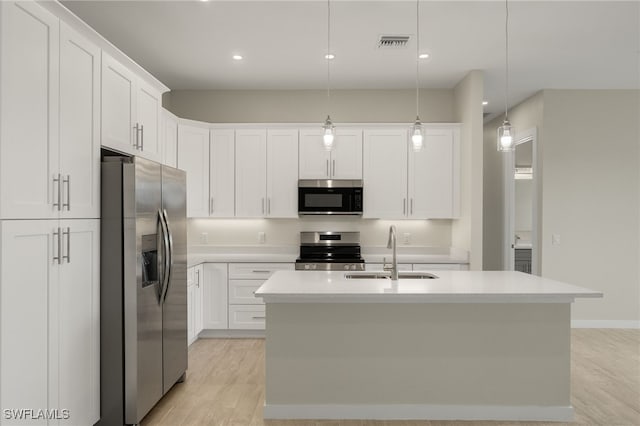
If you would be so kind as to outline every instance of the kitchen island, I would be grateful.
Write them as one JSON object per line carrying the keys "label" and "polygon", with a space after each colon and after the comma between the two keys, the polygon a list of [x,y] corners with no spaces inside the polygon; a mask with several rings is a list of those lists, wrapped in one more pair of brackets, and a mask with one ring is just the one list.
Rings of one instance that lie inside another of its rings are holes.
{"label": "kitchen island", "polygon": [[265,418],[383,419],[536,420],[569,421],[574,416],[570,400],[570,306],[576,297],[602,297],[602,293],[518,272],[436,271],[437,279],[347,279],[344,272],[279,271],[255,292],[266,302],[266,369]]}

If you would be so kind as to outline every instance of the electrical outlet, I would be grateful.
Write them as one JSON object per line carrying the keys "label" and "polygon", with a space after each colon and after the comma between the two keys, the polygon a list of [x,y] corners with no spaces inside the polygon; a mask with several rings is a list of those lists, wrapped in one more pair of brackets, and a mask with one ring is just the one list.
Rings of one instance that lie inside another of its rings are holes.
{"label": "electrical outlet", "polygon": [[560,235],[558,234],[552,234],[552,245],[560,245],[561,241]]}
{"label": "electrical outlet", "polygon": [[263,231],[259,232],[258,233],[258,241],[260,244],[264,244],[266,240],[266,237],[265,232],[261,232]]}
{"label": "electrical outlet", "polygon": [[203,244],[207,244],[208,242],[208,233],[205,232],[200,234],[200,243]]}
{"label": "electrical outlet", "polygon": [[406,246],[407,245],[411,244],[411,233],[403,233],[403,242]]}

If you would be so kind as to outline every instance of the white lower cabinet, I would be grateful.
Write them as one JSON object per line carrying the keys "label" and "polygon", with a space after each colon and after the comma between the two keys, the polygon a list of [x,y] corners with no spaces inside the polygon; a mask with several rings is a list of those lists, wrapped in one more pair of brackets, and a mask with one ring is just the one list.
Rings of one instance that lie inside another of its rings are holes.
{"label": "white lower cabinet", "polygon": [[265,330],[265,305],[261,304],[259,305],[229,305],[229,329]]}
{"label": "white lower cabinet", "polygon": [[0,227],[1,247],[0,272],[0,408],[3,413],[2,424],[48,424],[46,420],[27,420],[7,419],[5,410],[27,408],[58,411],[61,425],[91,425],[99,420],[99,243],[100,229],[99,220],[32,220],[27,221],[2,221]]}
{"label": "white lower cabinet", "polygon": [[228,276],[226,263],[206,263],[202,265],[203,269],[203,282],[202,303],[203,329],[228,329],[228,304],[227,287]]}

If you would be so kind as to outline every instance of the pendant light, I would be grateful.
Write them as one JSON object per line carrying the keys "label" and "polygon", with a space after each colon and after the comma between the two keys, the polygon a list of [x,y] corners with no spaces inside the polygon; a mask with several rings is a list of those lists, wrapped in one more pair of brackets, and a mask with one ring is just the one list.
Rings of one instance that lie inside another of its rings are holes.
{"label": "pendant light", "polygon": [[419,62],[420,58],[419,49],[420,34],[419,29],[419,0],[416,0],[416,71],[416,120],[412,128],[412,135],[411,139],[414,152],[418,152],[422,150],[423,144],[423,139],[422,124],[419,117]]}
{"label": "pendant light", "polygon": [[502,126],[499,127],[497,133],[497,149],[501,152],[510,152],[514,150],[514,129],[508,119],[508,97],[509,75],[509,36],[508,25],[509,19],[508,0],[505,0],[505,117]]}
{"label": "pendant light", "polygon": [[[330,111],[330,62],[333,57],[330,48],[330,25],[331,19],[330,4],[330,0],[327,0],[327,53],[325,57],[327,61],[327,110]],[[323,145],[327,151],[331,151],[334,147],[335,131],[329,112],[323,126]]]}

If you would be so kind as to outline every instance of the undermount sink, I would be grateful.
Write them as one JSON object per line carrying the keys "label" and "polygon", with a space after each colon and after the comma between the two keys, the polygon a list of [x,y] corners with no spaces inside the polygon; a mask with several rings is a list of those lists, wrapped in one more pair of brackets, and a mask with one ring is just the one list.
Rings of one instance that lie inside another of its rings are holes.
{"label": "undermount sink", "polygon": [[[391,273],[386,271],[382,272],[368,272],[354,272],[345,274],[345,278],[350,279],[390,279]],[[403,271],[398,273],[398,279],[435,279],[439,277],[436,275],[424,272],[407,272]]]}

